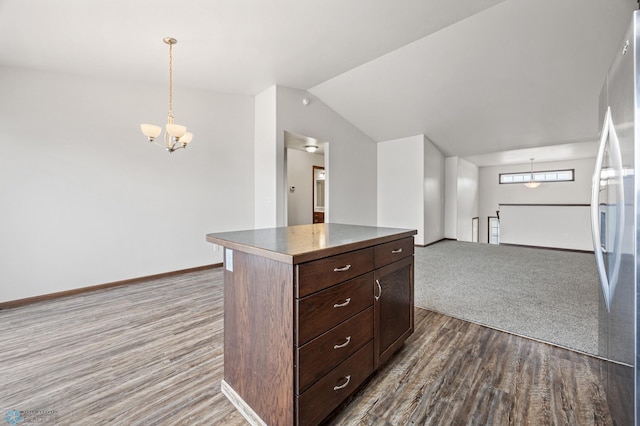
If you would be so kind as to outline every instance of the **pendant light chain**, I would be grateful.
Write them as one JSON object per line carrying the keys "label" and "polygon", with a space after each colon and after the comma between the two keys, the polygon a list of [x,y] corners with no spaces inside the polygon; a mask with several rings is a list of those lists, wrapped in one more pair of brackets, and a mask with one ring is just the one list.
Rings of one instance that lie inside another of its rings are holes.
{"label": "pendant light chain", "polygon": [[533,160],[535,159],[531,158],[531,165],[530,180],[533,181]]}
{"label": "pendant light chain", "polygon": [[173,43],[169,41],[169,100],[169,107],[168,114],[170,123],[173,123],[173,113],[172,109],[173,99]]}

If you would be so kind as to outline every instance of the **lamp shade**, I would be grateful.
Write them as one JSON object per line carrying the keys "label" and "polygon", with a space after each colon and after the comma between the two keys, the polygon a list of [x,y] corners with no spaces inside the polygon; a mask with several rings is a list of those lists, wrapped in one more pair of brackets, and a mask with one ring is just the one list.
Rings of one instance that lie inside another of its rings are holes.
{"label": "lamp shade", "polygon": [[312,153],[316,152],[318,150],[318,146],[314,145],[307,145],[304,147],[307,152]]}
{"label": "lamp shade", "polygon": [[183,136],[186,132],[186,127],[181,125],[168,123],[167,125],[166,123],[166,130],[172,137],[179,138]]}
{"label": "lamp shade", "polygon": [[140,127],[143,134],[149,138],[155,138],[160,134],[162,130],[161,127],[149,124],[141,124]]}
{"label": "lamp shade", "polygon": [[183,136],[179,138],[179,142],[184,143],[182,144],[187,144],[192,140],[193,134],[190,132],[186,132]]}

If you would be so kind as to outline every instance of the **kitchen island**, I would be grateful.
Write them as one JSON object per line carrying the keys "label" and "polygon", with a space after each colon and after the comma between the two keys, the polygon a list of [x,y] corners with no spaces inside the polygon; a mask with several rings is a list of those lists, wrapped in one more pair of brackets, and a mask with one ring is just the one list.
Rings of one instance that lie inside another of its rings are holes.
{"label": "kitchen island", "polygon": [[224,247],[224,379],[221,385],[222,391],[252,424],[285,425],[314,425],[319,423],[398,350],[413,330],[413,291],[414,271],[413,254],[415,230],[323,223],[308,225],[208,234],[206,240]]}

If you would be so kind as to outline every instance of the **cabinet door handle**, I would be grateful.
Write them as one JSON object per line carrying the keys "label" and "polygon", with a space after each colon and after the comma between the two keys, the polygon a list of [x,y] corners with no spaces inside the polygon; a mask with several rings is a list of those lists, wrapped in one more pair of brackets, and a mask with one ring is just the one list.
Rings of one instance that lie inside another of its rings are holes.
{"label": "cabinet door handle", "polygon": [[347,336],[346,339],[347,340],[343,343],[338,345],[334,345],[334,349],[338,349],[346,347],[350,342],[351,340],[351,336]]}
{"label": "cabinet door handle", "polygon": [[402,251],[402,248],[398,248],[400,249],[392,250],[391,253],[393,253],[391,254],[402,253],[403,249]]}
{"label": "cabinet door handle", "polygon": [[344,388],[349,384],[351,376],[349,375],[347,375],[346,377],[345,375],[346,381],[344,384],[338,386],[334,386],[333,390],[336,391]]}
{"label": "cabinet door handle", "polygon": [[347,271],[352,267],[350,266],[352,265],[348,264],[347,265],[341,268],[334,268],[334,272],[338,272]]}
{"label": "cabinet door handle", "polygon": [[334,304],[333,307],[336,308],[347,306],[350,302],[351,298],[347,298],[346,297],[345,302],[338,304]]}
{"label": "cabinet door handle", "polygon": [[378,295],[374,295],[375,300],[377,301],[381,297],[382,291],[381,285],[379,280],[377,278],[375,281],[377,285],[378,289]]}

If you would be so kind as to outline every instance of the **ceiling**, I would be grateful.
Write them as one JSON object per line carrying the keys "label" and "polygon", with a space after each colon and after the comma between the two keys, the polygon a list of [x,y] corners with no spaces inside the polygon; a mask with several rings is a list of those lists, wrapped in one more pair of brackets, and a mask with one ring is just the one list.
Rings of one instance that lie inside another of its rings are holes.
{"label": "ceiling", "polygon": [[[315,86],[312,92],[377,141],[394,139],[423,133],[433,141],[445,155],[471,156],[507,150],[594,141],[599,133],[598,110],[599,93],[609,66],[629,22],[636,1],[566,0],[559,1],[509,0]],[[523,156],[524,163],[531,157]]]}
{"label": "ceiling", "polygon": [[[254,95],[275,84],[308,90],[377,142],[425,133],[446,155],[456,155],[489,163],[490,153],[564,144],[590,144],[598,134],[597,100],[602,80],[636,4],[634,0],[415,0],[400,2],[389,0],[184,0],[176,3],[165,0],[0,0],[0,65],[123,80],[166,83],[168,50],[161,38],[171,35],[179,40],[174,49],[174,78],[176,90],[186,86],[227,93]],[[530,161],[525,153],[521,163]]]}
{"label": "ceiling", "polygon": [[314,153],[320,155],[324,155],[325,151],[324,150],[325,143],[319,140],[303,135],[296,134],[291,132],[285,131],[284,134],[284,142],[286,148],[298,150],[302,151],[306,151],[305,147],[309,146],[313,146],[317,147]]}

